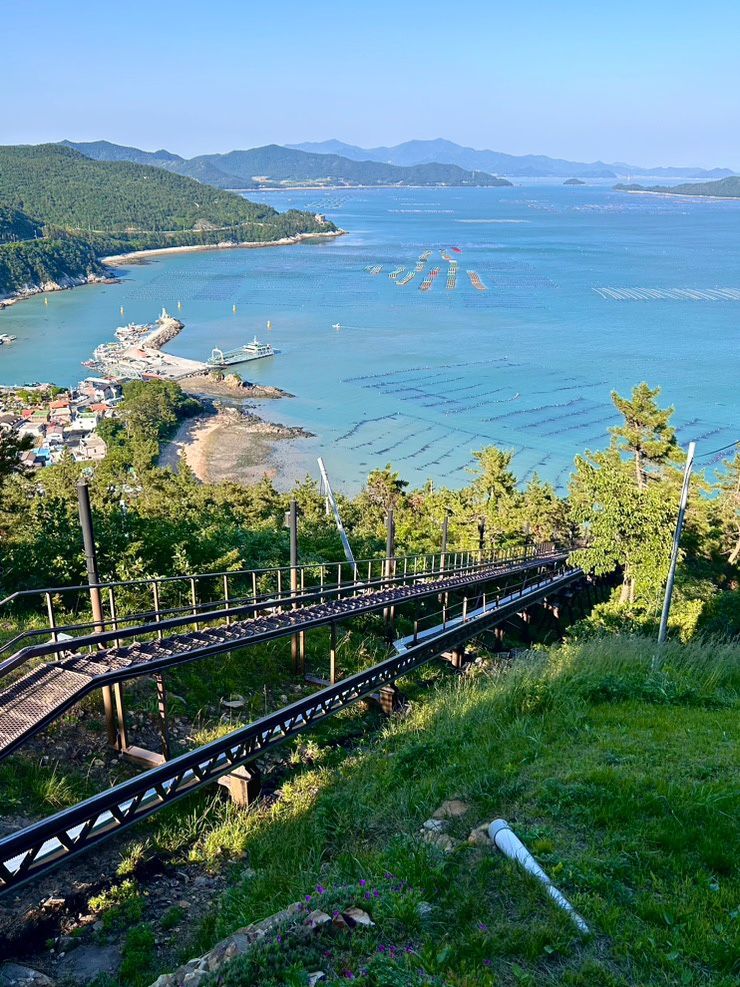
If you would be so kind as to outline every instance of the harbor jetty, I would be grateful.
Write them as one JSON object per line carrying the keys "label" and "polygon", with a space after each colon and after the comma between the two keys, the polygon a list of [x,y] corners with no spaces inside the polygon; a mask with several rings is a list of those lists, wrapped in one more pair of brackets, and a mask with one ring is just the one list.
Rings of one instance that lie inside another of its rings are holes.
{"label": "harbor jetty", "polygon": [[85,361],[84,366],[119,380],[137,380],[158,379],[179,381],[191,376],[205,374],[208,366],[203,362],[176,356],[163,351],[162,347],[176,337],[184,327],[184,323],[171,316],[164,307],[160,316],[152,325],[129,325],[116,331],[117,341],[100,344],[95,350],[91,360]]}

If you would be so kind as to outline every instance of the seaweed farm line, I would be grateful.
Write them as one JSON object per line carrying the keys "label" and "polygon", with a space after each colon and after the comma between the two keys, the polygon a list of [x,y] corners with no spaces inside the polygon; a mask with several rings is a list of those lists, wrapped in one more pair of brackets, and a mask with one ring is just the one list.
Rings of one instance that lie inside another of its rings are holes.
{"label": "seaweed farm line", "polygon": [[471,283],[474,288],[480,291],[484,291],[488,290],[486,285],[482,282],[477,272],[469,270],[467,273]]}
{"label": "seaweed farm line", "polygon": [[630,288],[594,287],[593,291],[600,295],[603,299],[625,301],[679,300],[698,301],[740,301],[740,288],[723,287],[698,289],[694,288]]}

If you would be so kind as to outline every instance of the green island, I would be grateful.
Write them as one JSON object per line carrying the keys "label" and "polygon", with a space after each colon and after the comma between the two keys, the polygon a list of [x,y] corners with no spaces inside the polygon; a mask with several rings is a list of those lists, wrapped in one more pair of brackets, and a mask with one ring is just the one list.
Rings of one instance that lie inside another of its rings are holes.
{"label": "green island", "polygon": [[[392,465],[372,472],[359,495],[337,500],[357,557],[384,556],[386,512],[395,510],[397,554],[439,551],[441,525],[447,517],[450,547],[476,549],[481,519],[496,549],[519,551],[531,540],[576,546],[570,560],[589,572],[616,575],[603,601],[578,611],[565,630],[548,618],[531,626],[506,625],[504,651],[484,636],[472,643],[472,662],[461,675],[444,662],[427,665],[399,681],[409,705],[388,718],[362,701],[310,729],[266,759],[263,795],[246,810],[210,788],[192,794],[36,886],[21,887],[0,923],[0,953],[46,971],[56,982],[104,987],[339,987],[351,980],[364,987],[667,987],[734,987],[737,981],[737,724],[739,673],[740,452],[730,450],[712,475],[699,469],[692,480],[667,644],[657,646],[656,634],[681,485],[683,454],[659,390],[642,383],[629,396],[611,395],[621,420],[599,448],[576,458],[566,499],[535,476],[521,485],[511,469],[512,453],[492,446],[475,452],[475,471],[464,489],[410,488]],[[161,448],[181,420],[202,410],[172,382],[127,384],[116,417],[104,423],[108,452],[89,479],[102,579],[117,580],[288,564],[287,497],[266,480],[251,486],[198,483],[185,465],[177,472],[157,466]],[[43,471],[43,483],[18,466],[19,440],[0,432],[0,596],[48,585],[61,588],[54,600],[59,621],[91,619],[85,595],[62,591],[86,579],[75,488],[83,467],[70,458]],[[293,666],[285,639],[167,669],[175,754],[198,747],[315,690]],[[7,815],[29,823],[138,773],[105,745],[97,695],[74,706],[39,739],[0,762],[0,787]],[[539,886],[493,848],[480,827],[503,816],[589,924],[584,936]],[[342,561],[342,546],[317,484],[308,478],[290,493],[298,502],[300,562]],[[336,648],[341,674],[347,676],[388,655],[387,629],[380,613],[340,627]],[[138,735],[156,745],[157,714],[150,680],[127,683],[127,708]],[[46,623],[44,605],[27,598],[0,612],[0,643]],[[306,668],[326,676],[329,628],[306,633]],[[119,616],[151,607],[151,595],[131,587]],[[411,618],[399,616],[398,634],[412,633]]]}
{"label": "green island", "polygon": [[740,176],[729,176],[715,181],[692,183],[685,183],[673,186],[645,186],[634,183],[621,183],[614,186],[615,190],[631,192],[647,192],[661,194],[725,198],[740,198]]}
{"label": "green island", "polygon": [[106,162],[90,160],[70,147],[48,145],[0,147],[0,298],[73,285],[106,276],[101,257],[133,251],[184,246],[205,246],[223,243],[262,243],[300,236],[333,233],[337,227],[308,213],[291,210],[281,213],[268,206],[250,202],[239,196],[154,167],[125,161]]}
{"label": "green island", "polygon": [[103,141],[84,143],[74,143],[66,141],[65,145],[98,160],[111,161],[130,160],[153,165],[217,187],[245,190],[263,187],[324,186],[399,186],[508,187],[513,183],[481,170],[467,170],[457,165],[434,162],[403,166],[368,160],[356,160],[337,154],[322,154],[274,145],[185,159],[166,151],[147,152]]}

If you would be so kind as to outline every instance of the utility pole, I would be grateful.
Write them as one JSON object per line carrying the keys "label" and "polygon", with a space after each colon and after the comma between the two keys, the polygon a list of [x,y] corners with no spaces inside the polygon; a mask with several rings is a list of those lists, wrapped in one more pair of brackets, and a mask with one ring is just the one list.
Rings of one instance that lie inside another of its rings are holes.
{"label": "utility pole", "polygon": [[[78,506],[80,523],[82,531],[91,606],[95,632],[102,633],[104,629],[104,622],[99,583],[100,583],[88,484],[86,480],[80,479],[77,485]],[[112,746],[117,747],[117,734],[115,722],[112,692],[110,686],[104,686],[102,690],[107,738]]]}
{"label": "utility pole", "polygon": [[658,638],[659,645],[665,643],[677,562],[681,535],[683,527],[696,446],[695,442],[689,442],[685,466],[678,514],[666,586]]}

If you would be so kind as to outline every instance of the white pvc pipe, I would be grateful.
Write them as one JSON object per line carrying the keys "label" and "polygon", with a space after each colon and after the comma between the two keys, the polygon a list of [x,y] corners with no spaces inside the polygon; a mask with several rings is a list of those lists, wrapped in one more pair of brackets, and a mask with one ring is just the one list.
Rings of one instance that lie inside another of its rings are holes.
{"label": "white pvc pipe", "polygon": [[589,928],[585,921],[576,911],[571,904],[553,883],[520,840],[513,832],[506,821],[502,819],[497,819],[490,823],[488,830],[489,837],[496,847],[507,857],[517,862],[530,874],[542,883],[551,899],[562,909],[567,912],[581,933],[585,935],[591,934]]}

